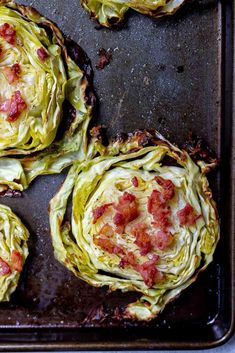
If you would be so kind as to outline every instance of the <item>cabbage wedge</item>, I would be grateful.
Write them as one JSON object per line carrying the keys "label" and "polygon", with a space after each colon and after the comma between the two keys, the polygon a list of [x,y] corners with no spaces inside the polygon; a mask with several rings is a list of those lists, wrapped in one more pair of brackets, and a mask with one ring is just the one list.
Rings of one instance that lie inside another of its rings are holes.
{"label": "cabbage wedge", "polygon": [[154,1],[148,0],[132,0],[128,1],[118,0],[81,0],[81,3],[85,10],[87,10],[91,17],[97,21],[101,26],[109,27],[120,24],[124,19],[126,13],[130,8],[141,13],[147,15],[157,18],[167,15],[172,15],[181,7],[185,0],[158,0]]}
{"label": "cabbage wedge", "polygon": [[58,173],[65,167],[71,164],[73,160],[85,159],[87,139],[86,133],[94,102],[94,96],[90,88],[91,71],[89,60],[81,48],[70,40],[66,39],[56,25],[41,15],[34,9],[28,6],[18,5],[11,1],[0,0],[0,132],[0,193],[5,193],[8,189],[21,191],[26,188],[35,177],[41,174]]}
{"label": "cabbage wedge", "polygon": [[18,217],[12,212],[10,208],[6,206],[1,204],[0,207],[0,301],[9,301],[11,295],[15,290],[17,286],[24,263],[28,255],[28,251],[27,242],[29,236],[29,232]]}
{"label": "cabbage wedge", "polygon": [[[51,233],[55,257],[79,278],[96,287],[107,286],[112,290],[135,291],[142,295],[138,301],[128,304],[123,317],[139,320],[150,320],[163,310],[166,304],[177,296],[195,280],[200,271],[204,270],[212,260],[219,237],[219,226],[216,208],[205,173],[215,166],[215,160],[194,162],[187,152],[178,148],[162,137],[158,132],[138,131],[125,139],[121,136],[104,147],[94,127],[94,138],[91,144],[91,152],[98,151],[96,158],[72,166],[64,183],[50,203],[49,212]],[[65,220],[66,210],[72,193],[72,213],[70,222]]]}

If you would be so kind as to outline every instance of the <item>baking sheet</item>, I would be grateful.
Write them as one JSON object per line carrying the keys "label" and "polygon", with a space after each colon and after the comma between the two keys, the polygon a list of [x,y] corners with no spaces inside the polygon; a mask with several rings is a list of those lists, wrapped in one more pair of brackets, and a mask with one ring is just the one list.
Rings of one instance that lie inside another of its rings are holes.
{"label": "baking sheet", "polygon": [[[54,259],[49,232],[47,209],[48,203],[67,174],[39,177],[20,198],[11,199],[3,198],[1,202],[10,206],[23,220],[31,232],[30,253],[20,284],[11,301],[0,305],[0,348],[5,349],[73,349],[167,348],[210,347],[226,339],[233,328],[232,317],[233,304],[231,293],[231,269],[233,258],[231,251],[232,238],[231,229],[231,193],[228,186],[232,184],[227,163],[232,159],[228,153],[231,145],[231,117],[229,97],[232,93],[229,81],[229,74],[225,75],[223,59],[226,45],[227,55],[231,59],[231,40],[228,27],[232,4],[221,7],[220,2],[213,0],[190,1],[174,16],[156,20],[131,12],[125,25],[121,30],[97,29],[77,0],[25,1],[20,2],[34,7],[57,23],[64,33],[81,45],[91,59],[95,73],[94,84],[99,104],[93,124],[99,123],[106,124],[110,137],[121,131],[126,132],[139,128],[157,128],[163,135],[181,146],[186,140],[190,132],[203,138],[222,162],[220,170],[210,176],[213,193],[221,211],[222,223],[222,237],[215,255],[215,260],[190,288],[184,291],[176,301],[168,305],[162,314],[150,323],[134,323],[115,319],[115,309],[131,301],[136,294],[109,293],[106,288],[94,288],[76,278]],[[113,57],[110,65],[99,71],[94,68],[98,59],[97,52],[100,48],[112,49]],[[224,91],[226,87],[226,105]]]}

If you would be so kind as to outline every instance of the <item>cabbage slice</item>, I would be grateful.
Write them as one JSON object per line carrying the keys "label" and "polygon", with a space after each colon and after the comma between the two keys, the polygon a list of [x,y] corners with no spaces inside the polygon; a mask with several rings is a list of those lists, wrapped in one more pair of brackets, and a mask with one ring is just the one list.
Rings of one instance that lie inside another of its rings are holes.
{"label": "cabbage slice", "polygon": [[141,13],[147,15],[157,18],[167,15],[171,15],[175,13],[183,4],[186,0],[157,0],[153,1],[149,0],[132,0],[128,1],[118,0],[81,0],[81,3],[85,10],[87,10],[91,17],[98,21],[102,26],[109,27],[116,25],[123,22],[126,13],[130,8]]}
{"label": "cabbage slice", "polygon": [[[216,208],[205,173],[213,166],[214,162],[208,163],[202,161],[194,162],[185,150],[181,150],[166,140],[157,132],[150,134],[146,132],[137,132],[126,140],[118,138],[106,147],[101,144],[99,140],[93,141],[93,148],[99,152],[97,157],[72,166],[64,183],[58,192],[51,201],[49,209],[51,233],[55,257],[78,277],[90,284],[98,287],[106,285],[112,290],[133,291],[141,293],[142,297],[136,302],[129,304],[125,309],[124,317],[140,320],[150,320],[163,310],[166,304],[179,295],[181,291],[195,281],[199,272],[205,269],[212,260],[216,245],[219,239],[219,226]],[[156,267],[163,279],[148,287],[139,272],[132,266],[120,266],[121,257],[117,249],[111,252],[99,246],[94,239],[101,233],[103,225],[113,225],[114,214],[111,206],[95,223],[93,211],[98,207],[107,204],[117,205],[119,198],[126,192],[135,196],[138,201],[139,217],[128,223],[122,233],[116,231],[109,238],[126,252],[132,252],[140,265],[157,255],[160,259],[156,262]],[[174,183],[175,196],[168,202],[172,210],[170,231],[174,239],[173,243],[164,250],[155,247],[145,255],[141,254],[130,231],[131,227],[142,222],[147,222],[151,226],[151,216],[147,210],[148,199],[152,191],[159,188],[154,179],[159,176]],[[198,216],[197,220],[191,224],[180,225],[176,213],[186,205],[190,204]],[[64,221],[69,198],[72,193],[72,215],[70,221]],[[138,180],[138,187],[133,186],[132,181],[135,176]],[[175,162],[169,164],[167,158]]]}
{"label": "cabbage slice", "polygon": [[28,255],[28,248],[27,243],[29,236],[29,232],[18,217],[12,212],[10,208],[6,206],[1,204],[0,207],[0,301],[9,301],[11,294],[15,291],[20,277],[20,273],[23,265]]}
{"label": "cabbage slice", "polygon": [[[18,5],[11,1],[0,0],[0,28],[6,24],[16,31],[14,43],[9,43],[4,36],[0,34],[0,46],[1,50],[0,61],[0,128],[1,132],[0,147],[0,163],[1,167],[0,184],[0,192],[4,193],[8,188],[20,190],[26,189],[36,175],[60,172],[63,168],[71,164],[73,160],[77,160],[85,158],[87,150],[87,141],[86,132],[91,116],[94,103],[94,96],[90,88],[90,78],[86,71],[89,67],[89,61],[79,46],[66,39],[56,25],[41,15],[34,9],[28,6]],[[13,120],[9,119],[9,112],[1,109],[1,105],[13,96],[15,92],[20,92],[27,107]],[[14,82],[10,83],[6,72],[15,64],[19,65],[20,73]],[[40,50],[44,56],[40,57]]]}

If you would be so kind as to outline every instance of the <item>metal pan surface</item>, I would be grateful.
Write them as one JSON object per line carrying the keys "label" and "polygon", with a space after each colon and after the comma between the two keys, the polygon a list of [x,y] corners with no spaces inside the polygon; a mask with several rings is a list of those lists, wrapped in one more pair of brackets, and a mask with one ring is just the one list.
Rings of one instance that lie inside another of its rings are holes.
{"label": "metal pan surface", "polygon": [[[76,278],[54,259],[50,236],[47,211],[48,203],[65,177],[66,171],[59,175],[39,177],[20,198],[1,198],[1,202],[10,206],[20,216],[31,232],[30,255],[19,286],[10,303],[0,304],[0,350],[9,351],[75,349],[147,349],[208,348],[221,344],[229,338],[234,329],[234,299],[233,294],[234,240],[233,207],[234,197],[234,173],[232,169],[235,147],[232,121],[233,33],[233,1],[221,3],[215,0],[190,1],[174,16],[156,20],[131,12],[123,29],[97,29],[80,5],[78,0],[22,1],[23,4],[31,5],[58,24],[65,34],[82,46],[92,61],[94,70],[94,82],[99,104],[93,123],[101,123],[107,126],[110,137],[119,132],[128,132],[138,128],[156,128],[166,137],[180,146],[186,141],[190,132],[203,138],[220,159],[220,168],[209,177],[219,209],[221,220],[221,239],[213,262],[191,287],[186,290],[154,320],[148,323],[129,322],[115,319],[114,310],[133,299],[134,294],[109,293],[106,288],[94,288]],[[96,70],[95,65],[98,59],[97,52],[100,48],[111,49],[113,57],[109,65],[102,70]]]}

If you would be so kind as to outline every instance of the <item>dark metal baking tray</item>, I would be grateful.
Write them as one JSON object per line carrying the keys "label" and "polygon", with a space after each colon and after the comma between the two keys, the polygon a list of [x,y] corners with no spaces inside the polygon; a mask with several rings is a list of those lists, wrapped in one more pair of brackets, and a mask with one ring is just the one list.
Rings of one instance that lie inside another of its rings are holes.
{"label": "dark metal baking tray", "polygon": [[81,8],[78,0],[58,1],[54,0],[26,1],[22,3],[32,5],[59,25],[65,33],[80,44],[86,50],[95,68],[98,48],[113,49],[113,61],[102,71],[95,70],[95,87],[100,103],[93,122],[107,125],[110,136],[122,131],[128,132],[136,128],[156,128],[169,139],[181,146],[187,138],[190,131],[204,139],[220,159],[220,168],[209,177],[221,216],[221,239],[217,248],[214,261],[192,286],[183,292],[177,300],[167,306],[161,315],[150,323],[134,323],[115,320],[114,315],[115,308],[128,302],[134,294],[109,293],[106,288],[94,288],[76,278],[54,259],[49,232],[47,206],[66,174],[39,177],[21,198],[2,198],[0,201],[12,207],[30,229],[30,254],[18,289],[12,297],[11,303],[0,304],[0,350],[4,351],[92,349],[152,349],[207,348],[222,344],[230,337],[234,329],[234,294],[233,290],[234,268],[234,171],[232,167],[235,148],[232,119],[233,41],[233,2],[209,0],[189,1],[175,16],[156,20],[131,12],[127,22],[121,30],[95,29],[95,25]]}

